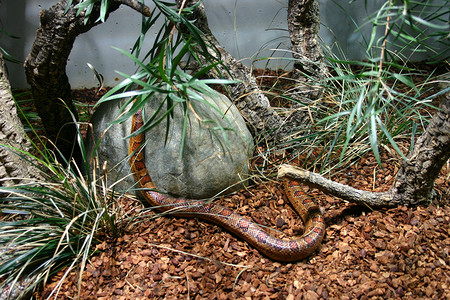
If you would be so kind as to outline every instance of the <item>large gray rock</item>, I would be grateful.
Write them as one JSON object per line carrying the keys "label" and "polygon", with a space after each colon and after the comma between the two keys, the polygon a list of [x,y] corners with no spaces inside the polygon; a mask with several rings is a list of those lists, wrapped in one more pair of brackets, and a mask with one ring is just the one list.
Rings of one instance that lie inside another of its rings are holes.
{"label": "large gray rock", "polygon": [[[181,105],[177,105],[173,112],[168,132],[165,120],[146,133],[145,159],[147,168],[158,189],[173,195],[199,199],[210,197],[222,192],[230,192],[241,187],[248,175],[249,169],[249,160],[252,154],[253,146],[252,138],[243,119],[236,108],[225,95],[219,94],[213,98],[205,95],[204,98],[210,105],[196,101],[191,101],[195,114],[190,111],[187,127],[185,145],[180,157],[184,113]],[[128,147],[129,139],[123,139],[130,134],[131,119],[122,124],[109,125],[112,120],[117,117],[120,105],[119,101],[102,103],[95,113],[92,119],[94,135],[90,140],[88,148],[92,151],[94,142],[103,136],[97,150],[101,165],[106,160],[108,165],[110,183],[125,178],[115,186],[117,191],[129,191],[136,187],[128,163]],[[149,103],[144,111],[147,120],[154,112],[163,99],[162,95],[155,95]],[[227,112],[224,119],[211,105],[219,109],[223,113]],[[219,126],[228,130],[223,131],[218,129]],[[164,108],[159,115],[164,113]]]}

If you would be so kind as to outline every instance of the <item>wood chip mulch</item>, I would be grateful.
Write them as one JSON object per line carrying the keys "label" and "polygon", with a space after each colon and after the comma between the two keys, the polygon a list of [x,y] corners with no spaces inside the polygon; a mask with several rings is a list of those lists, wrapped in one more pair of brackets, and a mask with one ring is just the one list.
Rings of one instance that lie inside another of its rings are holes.
{"label": "wood chip mulch", "polygon": [[[449,299],[450,281],[450,186],[449,182],[450,168],[446,165],[436,183],[437,198],[427,207],[400,207],[374,211],[366,207],[357,206],[313,190],[308,192],[319,203],[325,214],[327,228],[324,240],[318,251],[303,261],[295,263],[279,263],[265,257],[248,244],[219,227],[196,219],[188,219],[165,216],[147,220],[127,229],[125,234],[116,240],[107,239],[97,247],[98,253],[91,258],[84,272],[78,290],[78,273],[72,272],[64,282],[57,299],[72,299],[78,296],[82,299],[432,299]],[[217,200],[218,204],[232,208],[256,222],[279,230],[288,235],[301,234],[302,223],[289,205],[279,182],[266,182],[255,185],[248,189]],[[359,165],[346,170],[332,179],[363,189],[377,191],[389,189],[394,177],[395,164],[389,164],[385,170],[380,170],[373,157],[367,156],[361,160]],[[59,272],[37,297],[42,300],[47,297],[63,274]],[[143,209],[132,202],[124,200],[124,210]]]}

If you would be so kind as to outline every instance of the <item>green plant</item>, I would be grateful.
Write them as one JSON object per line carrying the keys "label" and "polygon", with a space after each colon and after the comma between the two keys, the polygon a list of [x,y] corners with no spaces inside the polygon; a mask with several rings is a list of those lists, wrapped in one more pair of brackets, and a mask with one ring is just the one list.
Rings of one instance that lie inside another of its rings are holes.
{"label": "green plant", "polygon": [[16,104],[20,112],[19,116],[21,119],[24,126],[25,131],[27,132],[44,129],[37,125],[40,123],[40,118],[37,113],[34,107],[32,95],[29,90],[13,90],[13,96]]}
{"label": "green plant", "polygon": [[[397,61],[398,59],[407,60],[419,53],[427,53],[431,62],[441,62],[447,60],[449,56],[449,27],[450,10],[448,0],[440,1],[427,0],[425,1],[403,0],[386,0],[379,10],[368,17],[367,22],[357,29],[358,30],[365,26],[372,26],[371,36],[366,46],[366,50],[370,58],[381,58],[382,60]],[[384,30],[384,34],[379,38],[377,34],[379,26]],[[367,0],[365,2],[367,6]]]}
{"label": "green plant", "polygon": [[[163,101],[158,104],[158,108],[144,124],[142,128],[132,135],[136,135],[151,129],[162,121],[166,121],[168,133],[171,120],[172,112],[177,106],[181,106],[184,114],[182,138],[180,145],[180,155],[182,154],[185,142],[187,126],[190,114],[194,115],[207,129],[224,134],[226,140],[226,128],[221,128],[215,120],[206,119],[195,110],[196,102],[204,103],[218,112],[223,118],[227,118],[214,103],[207,102],[203,95],[214,96],[216,92],[208,85],[215,84],[226,84],[233,83],[237,81],[218,79],[201,79],[206,73],[217,66],[220,62],[215,60],[207,51],[214,51],[214,46],[205,44],[201,33],[184,15],[192,12],[195,7],[181,8],[177,12],[176,5],[153,0],[159,13],[152,12],[151,17],[147,18],[143,17],[141,35],[135,44],[131,54],[123,50],[117,49],[128,57],[140,68],[135,74],[130,76],[121,72],[117,72],[126,79],[103,96],[98,104],[105,102],[124,98],[128,100],[121,107],[122,116],[113,122],[120,123],[128,119],[140,109],[145,109],[145,105],[156,92],[165,95]],[[145,34],[150,27],[161,18],[163,23],[156,37],[152,48],[140,59],[141,49]],[[193,59],[201,64],[198,53],[209,59],[210,64],[205,65],[193,74],[189,74],[183,69]],[[186,28],[188,33],[182,33],[181,27]]]}
{"label": "green plant", "polygon": [[[391,0],[385,2],[379,11],[370,16],[367,24],[372,24],[372,32],[371,37],[366,47],[368,62],[355,62],[347,60],[341,60],[331,56],[329,60],[336,75],[327,79],[334,84],[331,90],[333,95],[337,92],[343,101],[338,101],[339,111],[325,118],[322,122],[331,119],[345,119],[345,127],[339,127],[339,132],[345,135],[345,140],[341,154],[341,158],[352,141],[367,137],[376,158],[381,165],[378,147],[380,143],[388,143],[396,150],[398,154],[404,157],[404,153],[399,148],[394,138],[410,134],[412,142],[420,124],[426,125],[429,114],[425,108],[433,108],[430,101],[437,95],[424,96],[429,88],[428,84],[432,74],[421,83],[414,82],[413,76],[422,72],[408,65],[410,56],[425,49],[433,51],[434,57],[442,57],[447,49],[441,52],[431,47],[429,41],[437,36],[442,36],[442,30],[448,30],[448,25],[442,17],[448,16],[449,12],[444,3],[437,7],[430,1],[421,2],[413,1],[395,1]],[[376,35],[378,26],[383,26],[384,33],[378,40]],[[436,29],[434,33],[430,34],[428,29]]]}
{"label": "green plant", "polygon": [[[57,293],[63,280],[72,269],[79,267],[81,274],[89,257],[95,250],[94,246],[106,237],[117,237],[131,220],[122,210],[118,202],[119,196],[108,188],[103,170],[95,161],[91,165],[81,138],[80,142],[85,164],[81,166],[66,162],[67,167],[63,167],[49,151],[36,149],[38,156],[12,148],[9,149],[33,166],[35,178],[21,181],[24,183],[8,186],[0,185],[0,193],[8,196],[0,198],[0,253],[0,271],[1,287],[9,286],[10,290],[16,290],[10,286],[26,283],[20,298],[26,295],[61,269],[66,268],[63,277],[53,292]],[[82,174],[81,169],[86,171]]]}

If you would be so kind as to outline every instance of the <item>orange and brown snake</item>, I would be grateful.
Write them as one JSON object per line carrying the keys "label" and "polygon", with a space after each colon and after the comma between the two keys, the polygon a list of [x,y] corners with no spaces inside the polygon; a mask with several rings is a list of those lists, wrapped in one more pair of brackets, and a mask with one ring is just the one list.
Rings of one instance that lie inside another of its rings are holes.
{"label": "orange and brown snake", "polygon": [[[309,198],[305,196],[298,183],[290,180],[285,182],[285,190],[292,205],[302,218],[305,225],[304,234],[296,239],[279,238],[273,237],[258,225],[226,208],[199,200],[191,200],[183,198],[175,198],[162,193],[158,192],[147,170],[144,159],[144,151],[141,150],[144,137],[142,133],[131,138],[129,145],[130,165],[136,181],[145,199],[153,206],[158,207],[158,211],[173,211],[175,216],[200,218],[221,226],[245,240],[267,256],[275,260],[288,262],[301,260],[309,256],[321,243],[325,230],[324,220],[318,206]],[[132,133],[142,127],[143,123],[142,113],[140,109],[132,118]]]}

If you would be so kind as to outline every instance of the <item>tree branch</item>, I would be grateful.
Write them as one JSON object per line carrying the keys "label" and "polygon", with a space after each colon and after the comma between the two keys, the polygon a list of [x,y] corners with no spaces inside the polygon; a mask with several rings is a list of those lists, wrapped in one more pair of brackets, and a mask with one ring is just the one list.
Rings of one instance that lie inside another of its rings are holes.
{"label": "tree branch", "polygon": [[294,110],[287,122],[296,128],[303,132],[305,128],[310,128],[312,123],[311,117],[309,113],[315,113],[304,109],[305,105],[309,105],[315,100],[319,99],[322,95],[321,81],[325,78],[328,71],[324,62],[324,55],[319,40],[320,19],[319,6],[318,0],[288,0],[288,27],[291,44],[292,55],[295,60],[291,77],[296,81],[295,87],[285,93],[300,103],[293,104]]}
{"label": "tree branch", "polygon": [[[72,101],[70,84],[66,72],[66,64],[74,43],[77,36],[89,30],[100,23],[96,21],[100,11],[100,5],[95,5],[90,18],[85,24],[85,15],[77,15],[76,2],[75,0],[66,12],[68,1],[62,0],[48,9],[40,11],[40,24],[31,50],[24,63],[27,80],[30,85],[37,111],[42,120],[47,136],[55,145],[65,159],[72,157],[79,163],[81,159],[81,151],[75,141],[77,133],[76,125],[77,113]],[[108,8],[107,17],[121,5],[117,2],[112,2]]]}
{"label": "tree branch", "polygon": [[115,2],[126,5],[127,6],[135,10],[143,15],[147,17],[149,17],[151,16],[151,12],[149,7],[143,3],[135,0],[115,0]]}
{"label": "tree branch", "polygon": [[289,178],[306,184],[313,187],[317,188],[323,192],[354,203],[367,205],[373,207],[377,207],[396,206],[390,201],[386,201],[390,198],[390,192],[374,192],[359,190],[343,184],[341,184],[325,178],[319,174],[302,169],[294,166],[284,164],[280,166],[278,173],[278,178]]}

